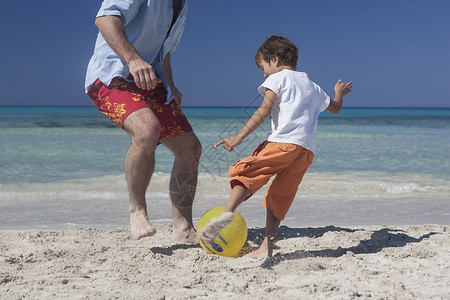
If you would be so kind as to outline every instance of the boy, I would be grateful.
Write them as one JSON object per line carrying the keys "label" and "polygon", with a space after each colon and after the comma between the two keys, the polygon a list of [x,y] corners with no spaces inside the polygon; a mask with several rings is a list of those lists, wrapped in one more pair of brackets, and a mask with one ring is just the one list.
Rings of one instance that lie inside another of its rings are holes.
{"label": "boy", "polygon": [[278,36],[272,36],[260,46],[255,56],[256,65],[263,70],[267,78],[257,91],[264,96],[262,104],[245,125],[237,134],[226,138],[217,143],[215,147],[222,145],[227,151],[231,151],[263,123],[272,114],[272,130],[266,141],[259,145],[250,156],[240,160],[230,167],[229,173],[232,191],[224,211],[220,217],[206,225],[201,232],[201,237],[205,243],[211,242],[234,218],[233,212],[242,202],[250,197],[258,190],[269,181],[272,176],[276,176],[267,191],[263,203],[267,210],[265,239],[257,250],[247,255],[255,257],[271,257],[278,228],[293,201],[299,185],[314,157],[316,130],[319,113],[326,109],[331,112],[337,114],[341,109],[343,101],[343,96],[349,93],[352,87],[352,82],[343,83],[340,79],[335,86],[335,98],[331,99],[321,88],[309,79],[306,73],[295,71],[298,58],[298,49],[292,42],[285,38]]}

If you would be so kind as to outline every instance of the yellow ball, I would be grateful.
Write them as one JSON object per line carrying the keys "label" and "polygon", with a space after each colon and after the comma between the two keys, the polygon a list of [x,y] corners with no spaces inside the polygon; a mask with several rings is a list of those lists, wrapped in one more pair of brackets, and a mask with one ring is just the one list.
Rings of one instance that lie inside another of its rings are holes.
{"label": "yellow ball", "polygon": [[210,243],[204,243],[200,236],[201,229],[213,220],[217,219],[225,208],[219,206],[211,209],[204,213],[200,219],[197,228],[197,234],[198,240],[201,246],[207,253],[230,257],[236,256],[245,244],[247,237],[247,226],[245,221],[241,214],[234,210],[234,218],[232,222],[226,226],[214,240]]}

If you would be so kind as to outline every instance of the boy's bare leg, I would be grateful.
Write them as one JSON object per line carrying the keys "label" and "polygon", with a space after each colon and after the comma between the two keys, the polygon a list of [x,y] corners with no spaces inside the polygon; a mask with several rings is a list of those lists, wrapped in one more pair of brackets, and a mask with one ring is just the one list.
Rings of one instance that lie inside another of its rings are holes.
{"label": "boy's bare leg", "polygon": [[201,231],[201,238],[204,243],[211,243],[220,233],[227,225],[231,223],[234,218],[234,213],[232,212],[223,212],[218,218],[208,223]]}
{"label": "boy's bare leg", "polygon": [[155,163],[154,158],[154,151],[158,141],[160,130],[160,124],[150,109],[141,109],[130,114],[125,121],[124,128],[130,136],[132,141],[125,160],[125,171],[128,187],[130,203],[129,209],[130,213],[130,223],[132,236],[137,239],[154,235],[156,231],[151,225],[148,218],[146,201],[145,196],[146,190],[153,172]]}
{"label": "boy's bare leg", "polygon": [[272,256],[273,247],[274,245],[277,233],[281,220],[275,217],[270,209],[267,209],[266,222],[266,233],[265,238],[259,248],[256,250],[245,255],[249,257],[262,258],[267,258]]}
{"label": "boy's bare leg", "polygon": [[251,191],[244,186],[240,184],[235,184],[230,194],[229,200],[228,201],[223,212],[223,213],[230,212],[234,212],[239,205],[246,199],[250,196],[251,196]]}
{"label": "boy's bare leg", "polygon": [[192,220],[192,207],[195,195],[197,184],[198,170],[198,166],[202,150],[201,145],[193,131],[177,137],[163,138],[160,142],[172,151],[175,157],[170,183],[170,193],[173,211],[173,220],[172,243],[197,243],[197,237],[196,232]]}
{"label": "boy's bare leg", "polygon": [[251,191],[245,187],[240,185],[235,185],[232,190],[228,201],[225,208],[220,217],[207,224],[201,231],[201,237],[204,243],[208,243],[212,242],[219,233],[235,218],[233,213],[238,206],[247,198],[251,195]]}

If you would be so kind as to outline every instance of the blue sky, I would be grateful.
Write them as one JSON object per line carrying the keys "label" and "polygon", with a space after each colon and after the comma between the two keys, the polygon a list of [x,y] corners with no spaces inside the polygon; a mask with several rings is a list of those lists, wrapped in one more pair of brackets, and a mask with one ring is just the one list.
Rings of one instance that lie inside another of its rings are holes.
{"label": "blue sky", "polygon": [[[285,36],[297,44],[300,51],[299,70],[304,71],[332,97],[334,84],[338,79],[354,81],[354,90],[345,100],[344,105],[356,107],[450,107],[450,0],[344,0],[340,1],[332,0],[190,0],[186,28],[178,49],[171,57],[176,84],[184,95],[183,106],[246,106],[257,96],[256,88],[264,80],[262,71],[255,66],[254,55],[259,45],[268,37],[274,34]],[[92,104],[83,89],[86,66],[92,53],[97,32],[93,21],[102,1],[96,0],[84,0],[72,1],[50,0],[43,1],[24,0],[2,2],[1,35],[1,88],[0,105],[41,105],[88,106]]]}

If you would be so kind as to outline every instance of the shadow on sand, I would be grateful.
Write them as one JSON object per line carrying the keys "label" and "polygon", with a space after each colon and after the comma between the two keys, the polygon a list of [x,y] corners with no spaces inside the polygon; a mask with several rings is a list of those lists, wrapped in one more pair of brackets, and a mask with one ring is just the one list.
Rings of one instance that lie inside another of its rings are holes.
{"label": "shadow on sand", "polygon": [[[299,250],[289,253],[278,253],[271,258],[266,259],[261,266],[264,268],[269,268],[283,261],[299,259],[310,257],[339,257],[349,252],[356,254],[366,254],[377,253],[385,248],[396,247],[403,247],[410,243],[418,243],[427,238],[437,233],[431,232],[418,238],[412,237],[406,234],[401,230],[388,228],[384,228],[373,232],[368,240],[361,240],[358,245],[346,248],[337,247],[336,249],[326,249],[309,251]],[[319,228],[290,228],[282,225],[278,231],[277,240],[302,237],[317,238],[322,236],[328,232],[354,232],[361,229],[353,229],[330,226]],[[264,238],[265,234],[265,228],[259,228],[255,229],[249,229],[248,237],[248,241],[260,244]]]}
{"label": "shadow on sand", "polygon": [[[335,249],[326,249],[307,251],[303,250],[299,250],[289,253],[278,253],[272,257],[267,259],[262,263],[261,267],[270,269],[273,266],[278,264],[283,261],[301,259],[311,257],[339,257],[349,252],[356,254],[366,254],[377,253],[385,248],[396,247],[403,247],[410,243],[419,243],[424,239],[438,233],[431,232],[420,237],[416,238],[409,236],[400,229],[383,228],[373,232],[368,240],[361,240],[358,245],[346,248],[338,247]],[[281,226],[278,231],[277,238],[278,241],[286,239],[303,237],[310,238],[318,238],[329,232],[343,232],[352,233],[362,229],[353,229],[331,226],[315,228],[292,228],[285,226]],[[152,253],[171,256],[175,250],[200,248],[200,244],[175,244],[168,247],[155,247],[149,248]],[[250,228],[248,231],[247,244],[259,245],[263,241],[265,234],[265,228]],[[247,246],[243,248],[237,256],[241,256],[257,248]]]}
{"label": "shadow on sand", "polygon": [[168,247],[153,247],[149,250],[155,254],[160,254],[168,256],[171,256],[175,250],[186,249],[200,248],[200,246],[197,242],[196,244],[174,244]]}

